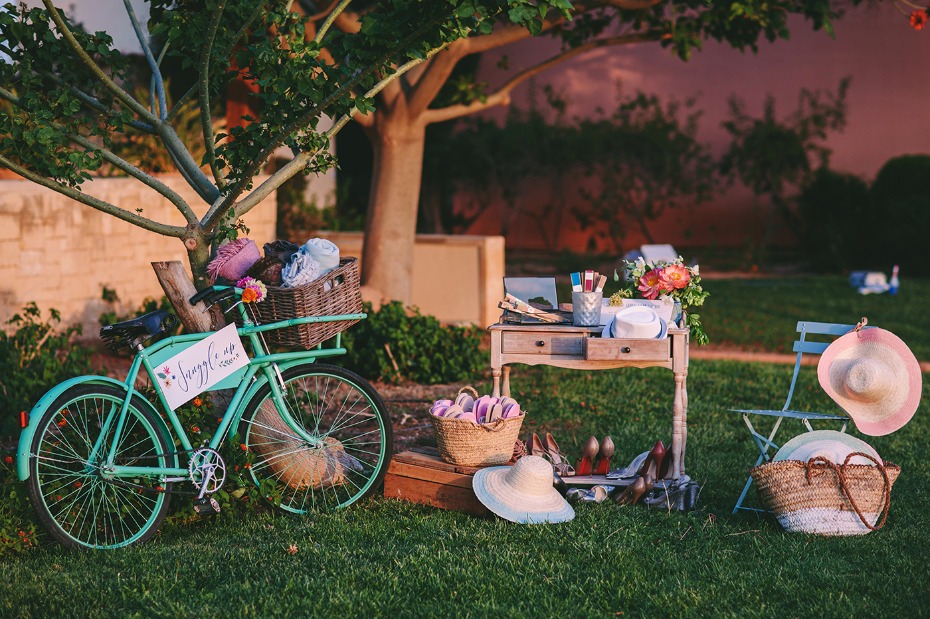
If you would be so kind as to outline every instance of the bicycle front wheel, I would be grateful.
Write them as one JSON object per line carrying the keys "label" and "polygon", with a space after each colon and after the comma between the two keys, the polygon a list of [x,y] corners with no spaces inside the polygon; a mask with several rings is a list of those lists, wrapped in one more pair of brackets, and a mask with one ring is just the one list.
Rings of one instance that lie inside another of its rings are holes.
{"label": "bicycle front wheel", "polygon": [[383,479],[393,451],[391,421],[381,397],[367,381],[351,371],[325,364],[307,363],[283,371],[284,388],[282,393],[287,415],[302,432],[294,432],[274,404],[270,385],[266,384],[247,402],[238,430],[241,442],[251,455],[250,474],[264,496],[285,511],[303,514],[311,509],[329,509],[348,506],[374,491]]}
{"label": "bicycle front wheel", "polygon": [[[169,501],[166,487],[160,487],[156,478],[108,478],[106,460],[113,442],[119,414],[126,393],[106,385],[82,385],[66,390],[43,414],[33,440],[29,461],[29,496],[42,524],[56,540],[69,547],[104,549],[118,548],[148,540],[165,517]],[[167,441],[150,411],[135,397],[131,402],[116,446],[114,464],[128,466],[168,466]],[[106,426],[106,435],[100,435]]]}

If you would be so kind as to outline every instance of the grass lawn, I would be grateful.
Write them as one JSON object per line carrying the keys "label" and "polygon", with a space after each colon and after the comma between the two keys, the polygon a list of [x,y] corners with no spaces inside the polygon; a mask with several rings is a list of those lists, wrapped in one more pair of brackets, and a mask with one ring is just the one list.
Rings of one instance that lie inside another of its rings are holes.
{"label": "grass lawn", "polygon": [[[148,545],[107,553],[68,552],[54,545],[3,562],[4,577],[0,583],[0,616],[265,617],[269,616],[526,617],[700,616],[785,617],[916,616],[930,609],[930,589],[927,585],[926,526],[930,505],[930,418],[926,399],[911,424],[888,437],[867,438],[884,458],[903,466],[885,529],[859,538],[829,538],[783,533],[770,517],[729,514],[756,454],[740,417],[725,410],[731,407],[772,406],[784,398],[791,366],[718,361],[691,362],[687,471],[703,485],[697,511],[681,514],[608,504],[578,506],[576,520],[560,525],[521,526],[377,498],[337,513],[300,517],[269,516],[168,527]],[[624,463],[659,439],[670,440],[671,374],[659,369],[582,373],[556,369],[517,367],[512,376],[513,391],[529,412],[524,431],[553,431],[564,450],[575,454],[588,434],[614,436],[619,461]],[[835,410],[808,370],[796,400],[825,411]],[[801,307],[773,318],[791,322]],[[818,314],[809,318],[832,321],[848,317]],[[849,309],[851,322],[861,309]],[[800,427],[785,427],[786,436]]]}

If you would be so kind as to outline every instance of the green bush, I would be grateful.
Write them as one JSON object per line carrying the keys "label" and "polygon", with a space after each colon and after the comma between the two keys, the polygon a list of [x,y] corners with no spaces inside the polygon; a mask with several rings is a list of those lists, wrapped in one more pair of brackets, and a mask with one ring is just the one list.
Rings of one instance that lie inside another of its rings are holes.
{"label": "green bush", "polygon": [[6,323],[13,327],[14,332],[10,335],[0,329],[0,409],[0,437],[11,437],[19,433],[20,411],[29,411],[36,402],[48,389],[68,378],[89,373],[90,369],[90,353],[85,347],[74,344],[73,339],[82,333],[79,325],[71,326],[60,332],[55,330],[61,319],[58,310],[49,309],[50,316],[47,322],[42,320],[41,312],[35,303],[29,303]]}
{"label": "green bush", "polygon": [[930,209],[930,194],[927,190],[927,180],[930,176],[930,155],[908,155],[891,159],[881,169],[871,188],[871,219],[863,221],[860,225],[870,233],[865,248],[871,256],[880,257],[886,270],[893,264],[901,265],[903,273],[911,274],[930,274],[930,267],[925,257],[924,244],[930,233],[930,218],[926,217]]}
{"label": "green bush", "polygon": [[416,308],[405,309],[402,303],[396,301],[383,305],[378,312],[373,312],[370,303],[363,306],[369,317],[342,334],[348,354],[340,360],[341,364],[369,379],[396,382],[407,380],[425,384],[447,383],[471,379],[487,365],[487,354],[480,349],[481,331],[474,327],[443,327],[435,317],[421,315]]}
{"label": "green bush", "polygon": [[812,181],[803,190],[798,199],[799,210],[802,226],[801,234],[802,246],[814,269],[822,272],[861,268],[879,268],[886,265],[870,264],[871,257],[863,253],[863,248],[869,246],[866,238],[870,231],[861,223],[868,217],[869,201],[869,189],[865,181],[854,175],[836,172],[822,167],[816,173]]}

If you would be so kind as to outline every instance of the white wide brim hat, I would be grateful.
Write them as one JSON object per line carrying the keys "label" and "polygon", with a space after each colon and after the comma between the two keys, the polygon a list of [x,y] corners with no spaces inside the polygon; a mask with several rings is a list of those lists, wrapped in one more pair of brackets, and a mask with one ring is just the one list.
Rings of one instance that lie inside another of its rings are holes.
{"label": "white wide brim hat", "polygon": [[654,309],[643,306],[633,306],[624,309],[617,313],[612,321],[607,324],[602,332],[602,337],[611,337],[629,339],[660,339],[666,336],[668,328],[666,321],[659,317]]}
{"label": "white wide brim hat", "polygon": [[854,422],[858,430],[867,435],[882,436],[900,429],[912,418],[919,404],[922,388],[922,378],[919,362],[903,341],[890,332],[879,328],[866,328],[843,335],[828,346],[818,363],[818,378],[821,386],[832,399],[838,403]]}
{"label": "white wide brim hat", "polygon": [[[793,438],[784,444],[773,457],[773,461],[796,460],[806,462],[816,457],[822,457],[836,464],[843,464],[851,453],[864,453],[873,457],[877,462],[882,462],[876,450],[866,442],[858,438],[845,433],[833,430],[817,430],[804,433]],[[856,456],[850,460],[850,464],[874,465],[873,461],[860,456]]]}
{"label": "white wide brim hat", "polygon": [[569,521],[574,518],[574,510],[553,486],[553,469],[549,462],[538,456],[523,456],[512,466],[487,467],[478,471],[473,476],[472,486],[478,500],[491,511],[505,520],[521,524],[555,523]]}

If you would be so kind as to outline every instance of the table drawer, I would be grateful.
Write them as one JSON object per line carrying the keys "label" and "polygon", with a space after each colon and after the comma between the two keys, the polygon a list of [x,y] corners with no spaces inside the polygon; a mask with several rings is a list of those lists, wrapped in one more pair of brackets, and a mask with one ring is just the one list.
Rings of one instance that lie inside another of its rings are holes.
{"label": "table drawer", "polygon": [[589,338],[587,333],[554,333],[550,332],[534,333],[510,333],[504,332],[502,336],[501,348],[503,354],[529,354],[552,355],[572,355],[581,358],[583,353],[583,341]]}
{"label": "table drawer", "polygon": [[584,358],[591,360],[619,360],[642,361],[666,361],[670,359],[670,346],[671,338],[655,339],[587,338],[584,342]]}

